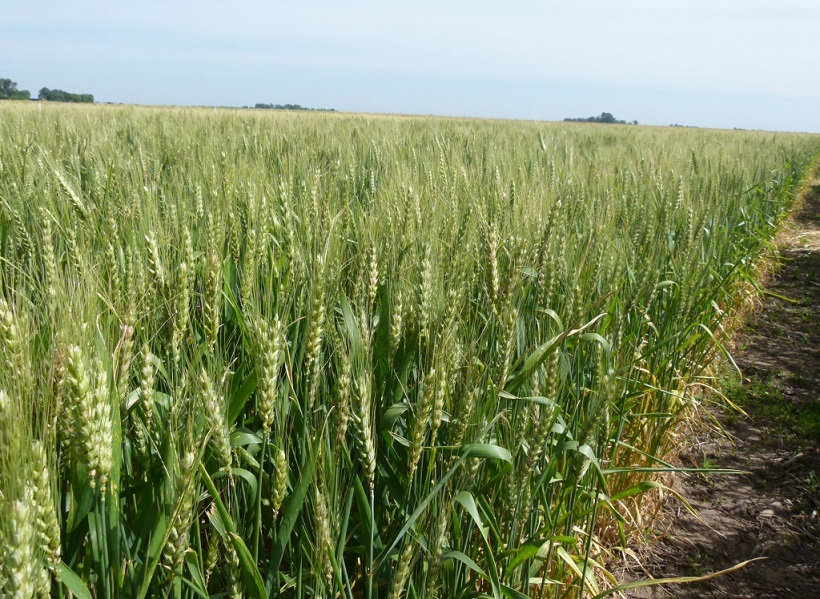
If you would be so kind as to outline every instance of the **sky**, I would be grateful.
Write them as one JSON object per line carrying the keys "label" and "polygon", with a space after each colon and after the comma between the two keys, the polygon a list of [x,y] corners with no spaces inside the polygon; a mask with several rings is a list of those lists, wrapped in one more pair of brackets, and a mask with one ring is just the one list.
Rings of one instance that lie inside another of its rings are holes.
{"label": "sky", "polygon": [[259,102],[359,112],[425,114],[544,120],[594,116],[606,111],[620,118],[646,124],[820,132],[820,0],[584,0],[358,1],[167,0],[0,0],[0,77],[12,79],[35,96],[41,87],[92,94],[98,102],[249,107]]}

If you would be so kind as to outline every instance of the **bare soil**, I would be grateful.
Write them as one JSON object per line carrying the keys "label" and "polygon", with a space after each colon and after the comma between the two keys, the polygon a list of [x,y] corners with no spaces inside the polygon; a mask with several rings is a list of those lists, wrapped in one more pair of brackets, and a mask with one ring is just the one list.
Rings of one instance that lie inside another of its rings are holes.
{"label": "bare soil", "polygon": [[780,265],[767,283],[760,305],[736,337],[734,356],[744,380],[726,386],[726,395],[744,408],[748,417],[725,409],[712,412],[729,437],[711,431],[697,435],[681,453],[681,466],[738,469],[742,474],[677,475],[673,488],[689,500],[699,517],[692,516],[679,501],[670,500],[660,521],[645,533],[649,544],[627,565],[622,580],[704,575],[759,557],[739,570],[702,582],[627,590],[625,598],[703,598],[722,597],[766,599],[771,597],[820,598],[820,322],[820,180],[815,180],[804,195],[802,206],[780,239]]}

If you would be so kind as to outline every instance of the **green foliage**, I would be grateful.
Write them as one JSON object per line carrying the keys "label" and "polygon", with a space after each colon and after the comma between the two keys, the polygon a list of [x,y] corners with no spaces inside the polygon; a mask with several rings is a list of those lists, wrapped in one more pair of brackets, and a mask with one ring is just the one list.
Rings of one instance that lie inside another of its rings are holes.
{"label": "green foliage", "polygon": [[39,91],[38,98],[45,101],[77,103],[93,103],[94,99],[92,94],[78,94],[66,92],[58,89],[50,89],[44,87]]}
{"label": "green foliage", "polygon": [[30,99],[30,92],[27,90],[17,90],[17,83],[9,79],[0,79],[0,100],[10,99],[11,100],[26,100]]}
{"label": "green foliage", "polygon": [[811,439],[820,442],[820,405],[816,402],[798,406],[788,400],[774,381],[755,376],[749,381],[739,381],[737,376],[727,376],[722,380],[721,388],[730,401],[754,418],[766,424],[775,426],[802,439]]}
{"label": "green foliage", "polygon": [[311,111],[315,110],[322,112],[334,112],[336,109],[325,109],[321,108],[317,109],[304,107],[298,104],[280,104],[260,103],[256,103],[254,108],[259,109],[280,110]]}
{"label": "green foliage", "polygon": [[[600,116],[592,116],[585,118],[565,118],[564,122],[585,122],[590,123],[613,124],[627,124],[627,121],[621,120],[617,120],[611,113],[603,112]],[[638,121],[633,121],[633,124],[637,125]]]}
{"label": "green foliage", "polygon": [[575,596],[604,593],[605,544],[626,540],[643,491],[660,488],[651,472],[668,469],[669,433],[694,399],[690,387],[716,353],[715,336],[792,197],[818,140],[810,136],[620,128],[600,129],[535,124],[268,112],[8,105],[0,128],[0,577],[33,592],[102,597],[247,595],[408,597]]}

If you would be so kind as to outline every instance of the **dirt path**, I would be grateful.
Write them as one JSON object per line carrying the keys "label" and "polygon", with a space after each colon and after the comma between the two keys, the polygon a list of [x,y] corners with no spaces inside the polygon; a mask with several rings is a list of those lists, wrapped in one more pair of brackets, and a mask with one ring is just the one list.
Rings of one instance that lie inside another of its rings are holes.
{"label": "dirt path", "polygon": [[771,597],[808,598],[820,597],[820,282],[820,180],[813,181],[802,208],[782,238],[782,266],[768,283],[762,305],[738,337],[734,354],[744,379],[727,387],[726,395],[743,407],[750,417],[722,412],[715,415],[733,439],[707,433],[695,440],[682,456],[683,466],[709,466],[742,470],[745,474],[678,477],[674,488],[688,498],[702,520],[691,516],[680,504],[670,502],[665,518],[646,534],[655,538],[641,557],[643,572],[632,562],[630,578],[700,575],[727,568],[746,560],[763,557],[740,570],[705,582],[638,589],[625,593],[628,598],[678,598],[725,597],[762,599]]}

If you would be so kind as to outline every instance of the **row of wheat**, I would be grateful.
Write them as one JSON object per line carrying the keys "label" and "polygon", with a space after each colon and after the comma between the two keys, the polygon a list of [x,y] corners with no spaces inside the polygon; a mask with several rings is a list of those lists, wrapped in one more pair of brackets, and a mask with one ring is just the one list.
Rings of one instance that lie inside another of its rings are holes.
{"label": "row of wheat", "polygon": [[754,260],[786,209],[818,139],[807,136],[319,115],[91,107],[0,107],[0,584],[8,596],[151,597],[265,596],[384,597],[575,596],[607,590],[606,549],[639,529],[641,493],[659,487],[679,416],[699,400],[727,313],[735,308],[742,283],[754,279]]}

